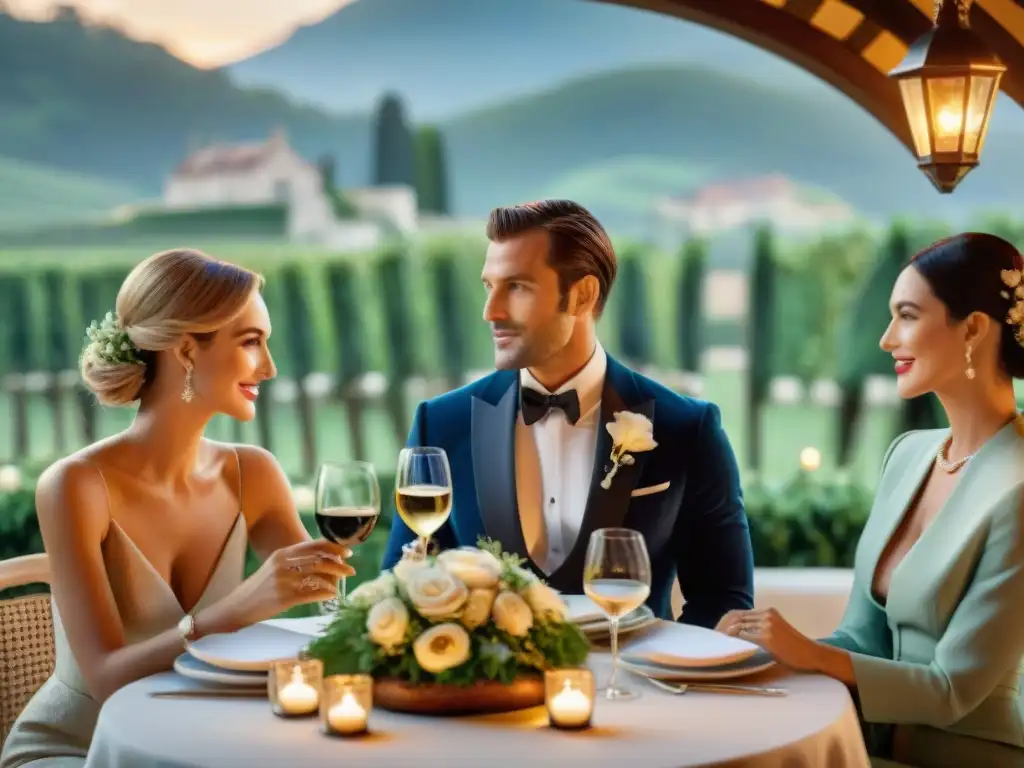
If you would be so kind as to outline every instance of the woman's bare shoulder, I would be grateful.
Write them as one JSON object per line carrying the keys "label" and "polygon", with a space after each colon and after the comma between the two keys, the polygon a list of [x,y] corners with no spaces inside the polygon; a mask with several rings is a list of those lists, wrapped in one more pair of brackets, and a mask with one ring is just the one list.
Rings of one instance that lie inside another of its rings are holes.
{"label": "woman's bare shoulder", "polygon": [[[282,493],[290,495],[291,491],[287,476],[276,457],[268,450],[262,447],[249,444],[224,443],[212,441],[206,441],[211,450],[219,452],[223,459],[226,472],[235,479],[246,515],[253,521],[249,513],[258,517],[267,506],[266,502],[273,503],[279,501]],[[240,478],[233,473],[240,472]]]}
{"label": "woman's bare shoulder", "polygon": [[54,462],[41,473],[36,484],[36,510],[41,522],[60,520],[66,522],[74,520],[77,525],[98,526],[104,528],[109,518],[109,497],[106,482],[102,471],[114,449],[113,442],[108,439],[87,446]]}

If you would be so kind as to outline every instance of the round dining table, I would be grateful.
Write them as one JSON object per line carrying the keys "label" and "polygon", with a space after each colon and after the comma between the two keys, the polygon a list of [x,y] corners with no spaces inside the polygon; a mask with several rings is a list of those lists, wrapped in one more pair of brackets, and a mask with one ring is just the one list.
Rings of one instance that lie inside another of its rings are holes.
{"label": "round dining table", "polygon": [[[487,764],[545,766],[678,768],[682,766],[732,765],[759,768],[868,768],[869,762],[852,699],[844,685],[824,676],[787,673],[777,668],[735,682],[746,685],[769,685],[788,689],[785,697],[693,691],[673,695],[632,673],[620,671],[621,679],[641,695],[625,702],[597,699],[590,729],[569,732],[550,727],[544,706],[509,713],[451,717],[433,717],[396,713],[376,708],[370,713],[370,732],[360,737],[342,738],[323,735],[318,717],[285,720],[274,715],[266,698],[153,697],[153,693],[179,689],[202,691],[202,685],[168,671],[123,687],[103,704],[86,765],[90,768],[125,768],[137,766],[160,768],[294,767],[397,768],[415,765],[478,768]],[[589,663],[600,686],[611,670],[609,654],[594,652]]]}

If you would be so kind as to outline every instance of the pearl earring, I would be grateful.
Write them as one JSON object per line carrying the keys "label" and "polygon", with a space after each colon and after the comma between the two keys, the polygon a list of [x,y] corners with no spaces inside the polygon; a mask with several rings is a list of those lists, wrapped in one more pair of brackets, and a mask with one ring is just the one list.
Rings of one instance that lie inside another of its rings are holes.
{"label": "pearl earring", "polygon": [[966,349],[966,364],[965,375],[970,380],[974,380],[976,373],[974,367],[973,369],[971,354],[971,348],[969,344]]}
{"label": "pearl earring", "polygon": [[181,394],[181,399],[187,403],[193,400],[195,393],[192,384],[193,367],[190,363],[186,369],[186,373],[184,387]]}

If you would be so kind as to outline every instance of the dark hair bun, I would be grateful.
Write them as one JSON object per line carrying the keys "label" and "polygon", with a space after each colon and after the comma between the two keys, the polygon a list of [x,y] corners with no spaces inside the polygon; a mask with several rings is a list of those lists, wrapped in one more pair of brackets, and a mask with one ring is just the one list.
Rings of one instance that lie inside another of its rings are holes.
{"label": "dark hair bun", "polygon": [[1015,292],[1015,288],[1006,284],[1003,278],[1004,271],[1024,271],[1024,258],[1014,245],[1002,238],[988,233],[967,232],[940,240],[914,256],[912,263],[929,284],[934,294],[946,305],[951,316],[956,320],[962,320],[974,312],[984,312],[997,321],[1001,328],[1000,359],[1005,370],[1013,378],[1024,378],[1024,347],[1017,339],[1018,325],[1007,322],[1009,311],[1021,299]]}

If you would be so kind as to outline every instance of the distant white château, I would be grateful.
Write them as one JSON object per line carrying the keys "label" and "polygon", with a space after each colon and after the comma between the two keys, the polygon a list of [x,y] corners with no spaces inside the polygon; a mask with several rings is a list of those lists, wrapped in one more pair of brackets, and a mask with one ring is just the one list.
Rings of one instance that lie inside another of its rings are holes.
{"label": "distant white ch\u00e2teau", "polygon": [[716,183],[698,189],[687,198],[664,198],[657,203],[657,214],[664,224],[684,235],[708,235],[761,223],[769,224],[779,230],[808,233],[850,224],[856,219],[856,212],[838,197],[802,186],[783,175],[775,174],[730,182]]}
{"label": "distant white ch\u00e2teau", "polygon": [[163,197],[164,208],[176,210],[283,204],[288,206],[288,236],[291,240],[321,244],[340,249],[357,249],[378,245],[386,227],[409,233],[419,229],[417,196],[413,188],[402,185],[383,187],[345,189],[343,195],[354,211],[351,216],[339,217],[324,187],[322,171],[295,151],[282,130],[275,130],[266,142],[247,144],[216,144],[199,149],[188,156],[166,181]]}

